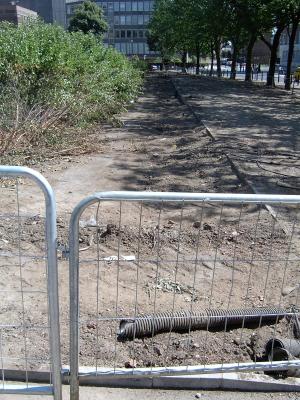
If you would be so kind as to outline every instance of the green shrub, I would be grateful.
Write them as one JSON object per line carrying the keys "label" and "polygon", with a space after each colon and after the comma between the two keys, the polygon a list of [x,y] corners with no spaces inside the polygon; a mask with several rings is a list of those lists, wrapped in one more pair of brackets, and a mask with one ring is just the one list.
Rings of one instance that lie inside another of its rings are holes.
{"label": "green shrub", "polygon": [[122,55],[113,49],[104,47],[97,37],[79,32],[71,33],[64,31],[61,27],[43,23],[39,21],[31,21],[18,27],[8,23],[0,23],[0,107],[2,114],[0,125],[1,131],[17,126],[24,122],[29,115],[34,115],[34,119],[37,123],[41,117],[46,127],[45,119],[47,115],[56,121],[61,121],[69,125],[75,125],[79,122],[88,121],[106,121],[122,110],[138,93],[141,84],[142,72]]}

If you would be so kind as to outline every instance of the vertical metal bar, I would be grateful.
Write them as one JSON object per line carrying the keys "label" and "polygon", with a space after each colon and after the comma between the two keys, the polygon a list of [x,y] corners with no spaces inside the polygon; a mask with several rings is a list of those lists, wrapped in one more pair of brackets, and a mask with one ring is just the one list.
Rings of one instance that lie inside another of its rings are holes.
{"label": "vertical metal bar", "polygon": [[[138,311],[138,294],[139,282],[140,266],[140,256],[141,236],[141,232],[143,213],[143,202],[141,202],[140,208],[139,219],[138,240],[137,256],[136,267],[136,275],[135,296],[134,317],[134,319],[136,319]],[[133,360],[135,360],[136,352],[135,346],[136,332],[136,326],[134,330],[133,341]],[[134,372],[134,367],[133,369],[133,374]]]}
{"label": "vertical metal bar", "polygon": [[157,290],[158,284],[159,269],[160,263],[160,229],[162,216],[163,202],[160,202],[159,205],[158,219],[157,228],[157,241],[156,246],[157,244],[156,261],[156,269],[155,276],[156,274],[155,281],[154,295],[153,314],[152,332],[151,339],[151,347],[152,349],[150,363],[151,369],[151,371],[153,367],[154,341],[154,329],[156,309]]}
{"label": "vertical metal bar", "polygon": [[49,312],[50,324],[50,347],[52,362],[52,377],[54,396],[56,400],[62,400],[61,362],[60,347],[59,309],[58,284],[57,253],[57,242],[56,219],[56,205],[54,193],[51,187],[48,183],[44,186],[45,190],[44,190],[46,205],[46,233],[47,249],[48,271],[48,280],[47,284],[48,290]]}
{"label": "vertical metal bar", "polygon": [[3,330],[4,329],[0,328],[0,351],[1,369],[1,373],[2,387],[4,390],[5,382],[4,363],[3,360]]}
{"label": "vertical metal bar", "polygon": [[24,343],[25,365],[25,374],[26,384],[28,388],[28,363],[27,340],[27,335],[25,319],[25,308],[24,299],[23,284],[22,267],[21,244],[21,217],[20,213],[19,192],[19,181],[17,177],[16,182],[16,191],[17,209],[18,231],[17,229],[18,235],[18,254],[19,270],[20,290],[21,294],[22,316],[22,328]]}
{"label": "vertical metal bar", "polygon": [[[95,217],[97,228],[96,236],[97,256],[97,262],[96,293],[96,343],[97,349],[99,346],[99,291],[100,269],[100,236],[99,219],[100,201],[99,201],[97,206],[96,213],[96,219]],[[95,359],[96,375],[98,371],[98,365],[97,352],[96,355]]]}
{"label": "vertical metal bar", "polygon": [[[119,223],[118,227],[119,231],[118,241],[117,260],[117,273],[116,292],[115,313],[116,318],[118,318],[119,298],[119,290],[120,266],[120,262],[121,252],[120,254],[121,241],[122,233],[121,235],[122,217],[122,201],[120,201],[119,210]],[[116,369],[117,346],[117,335],[115,334],[114,355],[114,373]]]}
{"label": "vertical metal bar", "polygon": [[79,227],[80,209],[79,206],[73,210],[70,221],[69,242],[70,253],[69,262],[69,281],[70,303],[70,381],[70,400],[79,400],[79,384],[78,377],[79,359],[78,361],[79,353],[79,244],[78,240],[79,234]]}

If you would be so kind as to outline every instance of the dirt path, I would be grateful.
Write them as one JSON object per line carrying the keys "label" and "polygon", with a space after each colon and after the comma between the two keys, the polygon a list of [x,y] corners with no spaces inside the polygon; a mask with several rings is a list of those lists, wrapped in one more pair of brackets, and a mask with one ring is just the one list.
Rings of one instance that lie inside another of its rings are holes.
{"label": "dirt path", "polygon": [[139,99],[138,103],[121,118],[124,124],[123,128],[113,128],[107,127],[100,133],[103,137],[102,153],[97,155],[80,157],[69,163],[64,163],[64,170],[45,172],[56,193],[59,213],[71,210],[83,197],[96,191],[107,190],[141,190],[164,191],[212,192],[219,191],[224,192],[241,190],[240,184],[222,155],[214,156],[214,145],[185,106],[181,104],[175,97],[175,91],[169,80],[155,75],[147,79],[143,95]]}

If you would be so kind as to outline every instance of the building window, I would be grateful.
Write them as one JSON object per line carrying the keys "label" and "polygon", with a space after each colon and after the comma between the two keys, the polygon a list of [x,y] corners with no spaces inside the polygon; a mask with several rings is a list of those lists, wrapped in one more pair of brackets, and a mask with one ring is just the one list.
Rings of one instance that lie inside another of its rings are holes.
{"label": "building window", "polygon": [[138,16],[136,15],[132,15],[132,23],[133,25],[137,25],[138,23]]}
{"label": "building window", "polygon": [[131,12],[132,11],[131,2],[126,2],[126,11]]}
{"label": "building window", "polygon": [[138,11],[143,11],[144,10],[143,7],[143,2],[141,1],[139,2],[138,3]]}
{"label": "building window", "polygon": [[98,3],[99,6],[102,7],[102,8],[105,13],[107,10],[107,3],[106,2],[104,3],[99,3],[101,4]]}
{"label": "building window", "polygon": [[120,6],[119,2],[114,2],[114,11],[118,12],[119,10],[120,12]]}
{"label": "building window", "polygon": [[150,11],[150,1],[145,1],[144,4],[144,11]]}
{"label": "building window", "polygon": [[126,15],[126,25],[131,25],[132,23],[132,18],[131,17],[133,16],[129,15]]}
{"label": "building window", "polygon": [[121,30],[121,38],[125,38],[126,33],[125,30]]}
{"label": "building window", "polygon": [[148,24],[149,23],[150,17],[149,15],[144,15],[144,24]]}
{"label": "building window", "polygon": [[116,38],[120,38],[120,31],[118,30],[115,31],[115,36]]}
{"label": "building window", "polygon": [[126,23],[126,17],[123,15],[121,15],[120,18],[120,25],[125,25]]}
{"label": "building window", "polygon": [[132,11],[138,11],[138,4],[135,0],[133,3],[132,1]]}
{"label": "building window", "polygon": [[120,51],[125,54],[126,54],[126,43],[121,43],[120,46]]}
{"label": "building window", "polygon": [[114,16],[114,24],[116,25],[120,25],[120,17],[118,16]]}
{"label": "building window", "polygon": [[131,38],[132,37],[132,33],[131,30],[127,30],[127,38]]}
{"label": "building window", "polygon": [[139,32],[139,38],[143,38],[144,34],[143,36],[143,31],[141,30],[137,31]]}
{"label": "building window", "polygon": [[126,3],[124,2],[120,2],[120,11],[126,11]]}
{"label": "building window", "polygon": [[138,52],[138,44],[137,43],[133,43],[133,54],[137,54]]}
{"label": "building window", "polygon": [[138,43],[138,54],[144,54],[144,43]]}
{"label": "building window", "polygon": [[144,24],[144,20],[143,15],[138,15],[138,25],[143,25]]}
{"label": "building window", "polygon": [[138,31],[137,30],[133,30],[133,38],[137,38],[138,36]]}

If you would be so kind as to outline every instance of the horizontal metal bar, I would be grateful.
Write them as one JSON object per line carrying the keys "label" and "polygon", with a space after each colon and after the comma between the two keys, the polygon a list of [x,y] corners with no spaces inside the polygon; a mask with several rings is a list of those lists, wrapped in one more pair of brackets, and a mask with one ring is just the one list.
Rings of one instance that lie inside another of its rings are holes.
{"label": "horizontal metal bar", "polygon": [[170,367],[161,367],[139,368],[128,369],[122,368],[98,368],[97,370],[93,367],[79,367],[79,376],[92,376],[103,375],[107,376],[112,375],[161,375],[159,376],[174,374],[187,375],[191,374],[208,373],[234,372],[239,371],[239,372],[268,371],[279,371],[293,369],[300,369],[300,360],[294,360],[290,361],[285,361],[250,363],[215,364],[209,365],[186,366]]}
{"label": "horizontal metal bar", "polygon": [[144,192],[122,191],[113,191],[109,192],[98,192],[83,200],[77,207],[81,208],[83,204],[87,205],[97,201],[117,200],[122,201],[154,201],[195,202],[227,202],[232,203],[236,202],[243,203],[275,203],[296,204],[300,203],[300,195],[282,195],[248,194],[236,194],[226,193],[222,194],[218,193],[184,193],[162,192]]}
{"label": "horizontal metal bar", "polygon": [[22,395],[20,394],[37,395],[53,395],[53,386],[38,386],[22,384],[8,384],[6,383],[2,386],[0,382],[0,394],[15,394]]}

